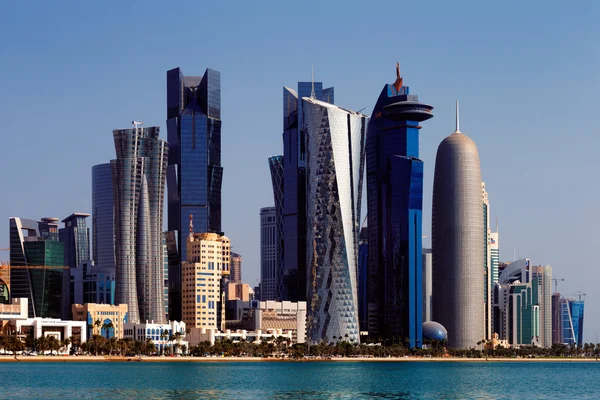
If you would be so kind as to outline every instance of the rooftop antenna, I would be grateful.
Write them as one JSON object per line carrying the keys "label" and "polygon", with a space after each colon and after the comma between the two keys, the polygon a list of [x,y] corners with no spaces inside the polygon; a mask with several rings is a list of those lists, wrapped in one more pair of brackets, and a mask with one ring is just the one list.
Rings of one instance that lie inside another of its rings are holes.
{"label": "rooftop antenna", "polygon": [[459,127],[460,123],[459,110],[459,102],[460,101],[456,100],[456,128],[455,133],[461,133]]}
{"label": "rooftop antenna", "polygon": [[193,214],[189,214],[189,222],[190,220],[189,227],[189,237],[190,241],[193,241]]}
{"label": "rooftop antenna", "polygon": [[311,99],[315,99],[316,97],[314,87],[314,65],[312,65],[311,78]]}
{"label": "rooftop antenna", "polygon": [[143,123],[144,122],[136,121],[132,121],[133,126],[134,124],[134,129],[138,130],[137,129],[142,127]]}

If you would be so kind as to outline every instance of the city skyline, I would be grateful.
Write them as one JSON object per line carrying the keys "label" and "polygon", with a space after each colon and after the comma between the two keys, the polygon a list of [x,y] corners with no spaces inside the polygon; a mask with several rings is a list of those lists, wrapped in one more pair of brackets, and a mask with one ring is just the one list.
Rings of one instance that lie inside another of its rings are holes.
{"label": "city skyline", "polygon": [[[244,277],[253,286],[258,273],[257,209],[273,204],[270,178],[264,159],[280,153],[280,85],[310,78],[310,66],[314,63],[316,78],[336,87],[345,105],[356,110],[370,105],[398,59],[421,96],[436,107],[436,118],[429,122],[422,138],[420,155],[425,164],[423,234],[429,237],[431,193],[435,149],[451,125],[455,96],[463,103],[464,131],[475,132],[492,207],[492,220],[499,219],[503,229],[501,261],[526,256],[554,267],[555,275],[565,278],[560,291],[568,295],[580,290],[587,293],[585,337],[591,338],[600,327],[600,310],[593,296],[593,283],[600,277],[580,250],[593,244],[594,192],[588,193],[597,165],[592,152],[599,140],[592,134],[592,94],[598,86],[597,59],[592,58],[597,28],[591,23],[598,14],[598,4],[585,3],[579,9],[563,4],[540,15],[538,7],[509,5],[501,8],[440,5],[432,14],[417,6],[403,5],[403,12],[415,14],[414,21],[405,21],[407,33],[418,27],[421,49],[406,39],[395,51],[383,50],[385,43],[376,43],[366,26],[353,35],[346,27],[340,32],[375,47],[367,60],[355,60],[344,55],[351,44],[340,44],[339,49],[320,49],[317,44],[329,30],[322,26],[302,39],[291,40],[301,55],[280,56],[284,47],[278,38],[270,38],[259,27],[261,19],[251,23],[234,17],[218,29],[216,22],[206,21],[213,31],[253,27],[245,38],[223,36],[199,55],[182,54],[183,45],[165,46],[165,41],[153,39],[174,29],[170,22],[156,31],[135,36],[143,18],[131,18],[134,8],[112,10],[116,21],[133,25],[117,36],[100,34],[101,20],[92,13],[73,19],[81,9],[66,10],[59,6],[54,10],[42,6],[27,15],[32,24],[44,20],[39,28],[17,27],[19,17],[0,28],[6,37],[21,37],[6,44],[11,57],[0,68],[3,75],[18,77],[5,84],[0,104],[11,111],[0,124],[8,142],[0,154],[7,163],[19,164],[20,173],[10,174],[0,183],[7,194],[0,202],[1,220],[14,216],[68,215],[74,210],[91,213],[89,168],[112,157],[111,129],[138,117],[148,125],[164,125],[165,71],[178,65],[194,74],[208,66],[223,72],[223,110],[232,120],[225,118],[223,167],[228,171],[224,179],[223,229],[244,257]],[[140,52],[161,53],[161,59],[141,68],[107,61],[112,58]],[[573,139],[564,132],[577,132],[577,155],[566,164],[554,162]],[[574,101],[561,105],[561,114],[556,115],[556,76]],[[262,17],[278,27],[274,14],[285,15],[285,6],[276,6]],[[39,115],[27,116],[14,106],[16,100],[40,111]],[[43,135],[23,126],[23,120],[45,126]],[[77,102],[82,87],[95,93],[87,102]],[[439,38],[446,32],[456,32],[456,40],[440,45]],[[397,27],[373,27],[381,35],[396,35]],[[67,149],[70,157],[54,157],[51,164],[44,161],[48,155]],[[71,28],[42,34],[37,30],[62,24]],[[0,230],[0,247],[8,247],[8,230]],[[142,101],[124,101],[132,92],[143,93]],[[320,21],[334,10],[327,4],[316,18]],[[572,197],[579,199],[577,210],[554,214],[556,210],[571,210]],[[26,162],[16,157],[25,147],[32,158]],[[508,17],[515,27],[509,33],[501,28]],[[248,13],[257,17],[266,10],[259,5]],[[15,15],[23,15],[23,5],[11,5]],[[40,74],[34,83],[18,76]],[[366,17],[376,21],[376,11],[366,10]],[[158,12],[143,10],[144,17],[154,18]],[[270,63],[255,62],[271,52]],[[69,185],[56,184],[65,175],[71,180]],[[252,42],[264,38],[263,50]],[[216,5],[213,14],[227,15]],[[557,192],[555,179],[565,182]],[[39,201],[40,190],[47,196],[44,202]],[[8,261],[8,254],[1,253],[0,259]],[[182,34],[192,27],[178,27]],[[520,41],[527,35],[530,45]],[[114,78],[130,76],[125,82]],[[218,45],[229,51],[216,51]]]}

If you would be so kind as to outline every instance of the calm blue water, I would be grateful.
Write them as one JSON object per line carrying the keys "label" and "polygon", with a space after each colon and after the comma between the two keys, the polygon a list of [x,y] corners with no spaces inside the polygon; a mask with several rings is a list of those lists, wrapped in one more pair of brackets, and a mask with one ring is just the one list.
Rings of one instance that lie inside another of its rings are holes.
{"label": "calm blue water", "polygon": [[0,398],[21,398],[32,399],[45,398],[132,398],[155,399],[195,398],[202,399],[302,399],[306,398],[327,399],[520,399],[600,399],[600,363],[419,363],[415,362],[397,363],[353,363],[332,362],[310,363],[248,362],[232,363],[55,363],[24,363],[0,363]]}

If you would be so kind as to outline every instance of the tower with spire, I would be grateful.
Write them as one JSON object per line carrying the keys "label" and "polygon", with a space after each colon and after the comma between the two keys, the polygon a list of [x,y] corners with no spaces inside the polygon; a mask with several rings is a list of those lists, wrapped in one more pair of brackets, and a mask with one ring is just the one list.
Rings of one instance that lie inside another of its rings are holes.
{"label": "tower with spire", "polygon": [[[368,254],[367,273],[358,275],[366,276],[368,326],[362,326],[361,330],[368,330],[370,336],[386,338],[400,337],[408,339],[408,345],[412,348],[422,346],[422,225],[423,163],[419,158],[419,139],[420,123],[433,117],[432,106],[419,102],[418,96],[410,94],[409,87],[404,85],[400,72],[400,66],[396,63],[396,79],[394,83],[385,85],[374,107],[368,128],[366,145],[368,221]],[[359,300],[359,304],[366,303]]]}
{"label": "tower with spire", "polygon": [[432,225],[432,274],[433,280],[432,319],[441,324],[448,330],[448,347],[463,349],[473,348],[485,337],[484,294],[484,276],[482,272],[485,242],[482,237],[484,230],[484,214],[482,210],[482,184],[479,154],[475,142],[460,131],[460,122],[458,101],[456,107],[456,131],[443,140],[438,148],[436,157],[433,192]]}

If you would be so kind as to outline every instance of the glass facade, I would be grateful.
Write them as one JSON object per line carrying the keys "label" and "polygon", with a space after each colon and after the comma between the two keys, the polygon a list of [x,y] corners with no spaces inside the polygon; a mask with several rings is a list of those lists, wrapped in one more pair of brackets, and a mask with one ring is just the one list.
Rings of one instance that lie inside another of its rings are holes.
{"label": "glass facade", "polygon": [[260,300],[264,301],[269,300],[276,300],[276,285],[278,269],[277,258],[277,246],[278,242],[277,237],[277,215],[275,207],[265,207],[260,210],[260,228],[261,264],[261,296]]}
{"label": "glass facade", "polygon": [[409,347],[422,347],[422,221],[423,163],[419,158],[419,123],[432,117],[431,106],[419,102],[417,96],[409,94],[409,87],[400,85],[401,86],[385,85],[375,105],[369,125],[366,151],[369,259],[367,276],[369,336],[387,338],[399,337],[407,338]]}
{"label": "glass facade", "polygon": [[159,127],[139,128],[130,129],[113,130],[117,158],[111,161],[113,180],[114,206],[116,281],[115,303],[128,305],[129,317],[132,322],[151,320],[160,323],[165,320],[163,293],[163,269],[162,224],[164,192],[168,152],[167,143],[158,139]]}
{"label": "glass facade", "polygon": [[[62,272],[67,276],[64,278],[71,282],[71,270],[78,268],[82,268],[82,262],[90,260],[89,233],[89,229],[87,228],[86,219],[90,215],[85,213],[73,213],[68,217],[63,219],[64,227],[59,230],[59,236],[60,240],[64,245],[64,256],[65,266],[69,267]],[[74,291],[82,289],[78,282],[79,287],[76,289],[72,283],[63,288],[63,295],[70,299],[70,302],[64,300],[62,312],[63,318],[68,319],[72,319],[71,308],[71,304],[74,304]]]}
{"label": "glass facade", "polygon": [[305,134],[306,196],[306,217],[307,231],[306,235],[307,285],[307,339],[314,344],[321,341],[329,342],[341,339],[359,343],[358,298],[358,258],[359,230],[365,145],[368,117],[359,113],[352,112],[313,98],[303,97],[302,102],[302,130]]}
{"label": "glass facade", "polygon": [[96,267],[109,271],[115,272],[115,268],[114,203],[112,173],[112,168],[110,163],[98,164],[92,168],[92,227],[93,233],[92,240],[93,258]]}
{"label": "glass facade", "polygon": [[66,293],[63,297],[64,292],[69,286],[68,270],[65,266],[64,251],[64,244],[59,241],[58,218],[44,218],[39,222],[18,218],[9,218],[11,249],[11,266],[23,268],[11,268],[10,276],[11,286],[11,298],[27,298],[29,305],[28,313],[29,317],[56,318],[66,317],[62,313],[70,298]]}
{"label": "glass facade", "polygon": [[302,102],[298,100],[313,95],[316,99],[334,104],[334,88],[323,88],[323,82],[299,82],[296,90],[287,87],[283,87],[283,143],[284,147],[283,164],[283,255],[282,292],[281,299],[291,301],[306,301],[307,297],[306,242],[306,207],[307,203],[306,190],[306,132],[303,127]]}
{"label": "glass facade", "polygon": [[169,157],[167,177],[168,189],[168,229],[172,234],[168,235],[169,279],[169,314],[172,319],[181,320],[181,261],[187,259],[185,246],[177,244],[186,242],[181,235],[187,231],[190,215],[193,215],[195,232],[210,232],[221,233],[221,190],[223,170],[221,166],[221,125],[220,72],[208,68],[203,76],[184,76],[178,67],[167,72],[167,125],[169,148]]}
{"label": "glass facade", "polygon": [[561,312],[562,334],[562,343],[568,345],[575,345],[582,347],[584,343],[583,338],[584,305],[584,301],[566,298],[561,298],[560,303]]}
{"label": "glass facade", "polygon": [[270,169],[273,191],[276,214],[276,295],[276,299],[282,299],[285,293],[284,278],[285,273],[284,264],[284,164],[282,155],[273,156],[268,159]]}

